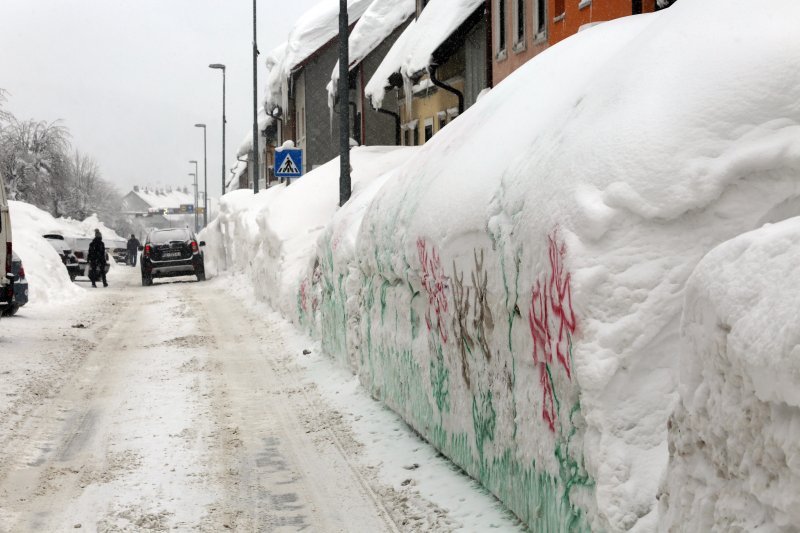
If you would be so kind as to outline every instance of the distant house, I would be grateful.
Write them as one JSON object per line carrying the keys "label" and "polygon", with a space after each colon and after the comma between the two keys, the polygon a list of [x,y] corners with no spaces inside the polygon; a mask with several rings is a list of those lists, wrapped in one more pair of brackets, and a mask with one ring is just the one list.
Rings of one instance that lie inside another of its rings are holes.
{"label": "distant house", "polygon": [[399,106],[403,145],[418,145],[424,143],[466,109],[475,103],[481,91],[491,85],[487,46],[488,16],[486,0],[439,0],[432,2],[417,0],[416,19],[409,24],[388,52],[374,75],[367,84],[365,93],[375,108],[382,108],[385,98],[395,93],[400,93]]}
{"label": "distant house", "polygon": [[[137,229],[137,233],[142,236],[152,229],[162,229],[176,227],[193,227],[195,218],[193,213],[194,207],[194,194],[187,189],[155,188],[136,187],[122,198],[122,212],[128,216],[131,223]],[[216,212],[216,201],[209,197],[209,220]],[[198,214],[199,224],[202,224],[202,214]],[[203,203],[201,194],[199,202],[201,209]]]}

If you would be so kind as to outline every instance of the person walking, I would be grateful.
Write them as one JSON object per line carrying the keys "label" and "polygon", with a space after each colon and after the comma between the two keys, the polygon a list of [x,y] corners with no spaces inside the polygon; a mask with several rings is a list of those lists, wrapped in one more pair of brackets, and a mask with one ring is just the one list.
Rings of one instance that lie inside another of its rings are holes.
{"label": "person walking", "polygon": [[98,229],[95,229],[95,237],[90,244],[88,252],[88,260],[90,267],[90,279],[92,283],[92,287],[96,288],[96,283],[98,279],[102,279],[104,287],[108,287],[105,270],[106,264],[106,253],[104,244],[101,233]]}
{"label": "person walking", "polygon": [[131,266],[135,267],[137,262],[138,250],[140,243],[133,233],[127,243],[127,263]]}

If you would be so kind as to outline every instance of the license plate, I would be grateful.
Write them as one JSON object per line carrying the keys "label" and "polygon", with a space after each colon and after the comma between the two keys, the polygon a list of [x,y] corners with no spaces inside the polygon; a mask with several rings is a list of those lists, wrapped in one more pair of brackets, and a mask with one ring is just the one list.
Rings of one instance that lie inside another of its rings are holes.
{"label": "license plate", "polygon": [[170,259],[182,257],[180,252],[166,252],[162,254],[165,259]]}

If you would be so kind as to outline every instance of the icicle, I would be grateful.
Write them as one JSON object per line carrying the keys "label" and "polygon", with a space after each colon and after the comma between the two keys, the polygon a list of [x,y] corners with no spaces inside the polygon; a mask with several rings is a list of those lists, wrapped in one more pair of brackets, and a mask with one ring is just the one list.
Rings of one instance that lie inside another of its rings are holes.
{"label": "icicle", "polygon": [[405,95],[406,117],[408,119],[410,119],[412,115],[413,89],[413,83],[411,79],[406,74],[404,70],[401,70],[401,74],[403,79],[403,86]]}

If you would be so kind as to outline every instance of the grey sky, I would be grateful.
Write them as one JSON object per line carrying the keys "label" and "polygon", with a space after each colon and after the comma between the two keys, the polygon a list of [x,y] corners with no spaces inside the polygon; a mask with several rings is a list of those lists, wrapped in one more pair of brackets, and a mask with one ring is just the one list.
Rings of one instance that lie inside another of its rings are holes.
{"label": "grey sky", "polygon": [[[201,129],[192,127],[196,123],[208,124],[208,177],[210,196],[219,196],[221,177],[221,72],[207,67],[210,62],[227,64],[227,167],[252,123],[252,2],[248,0],[0,0],[0,87],[10,92],[6,108],[21,119],[62,120],[71,132],[73,146],[97,159],[105,178],[117,184],[123,194],[135,184],[190,185],[190,159],[198,159],[202,176],[203,139]],[[284,41],[297,18],[320,0],[258,0],[259,74],[259,100],[262,91],[263,59],[270,50]]]}

